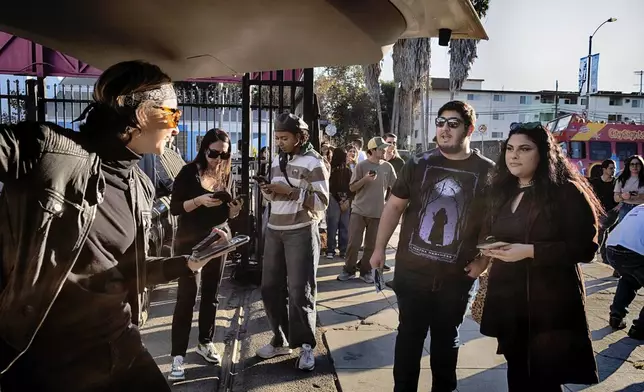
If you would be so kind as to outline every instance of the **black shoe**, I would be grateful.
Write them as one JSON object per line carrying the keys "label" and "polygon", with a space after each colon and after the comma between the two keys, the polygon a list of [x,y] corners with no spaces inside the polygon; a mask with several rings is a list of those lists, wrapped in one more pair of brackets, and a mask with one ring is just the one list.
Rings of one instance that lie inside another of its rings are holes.
{"label": "black shoe", "polygon": [[389,264],[385,263],[384,262],[383,270],[386,271],[390,271],[392,268]]}
{"label": "black shoe", "polygon": [[633,325],[629,330],[628,332],[628,336],[633,339],[640,340],[644,340],[644,329],[634,327]]}
{"label": "black shoe", "polygon": [[623,319],[619,317],[611,316],[609,320],[609,324],[613,329],[620,330],[626,328],[626,324]]}
{"label": "black shoe", "polygon": [[616,270],[615,269],[612,276],[616,278],[620,278],[621,277],[620,273]]}

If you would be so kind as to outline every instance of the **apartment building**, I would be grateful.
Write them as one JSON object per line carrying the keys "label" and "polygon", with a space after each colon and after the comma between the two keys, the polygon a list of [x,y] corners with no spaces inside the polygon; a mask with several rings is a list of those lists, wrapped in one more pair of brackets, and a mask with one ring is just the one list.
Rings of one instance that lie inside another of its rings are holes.
{"label": "apartment building", "polygon": [[[539,121],[545,124],[554,118],[555,114],[576,113],[581,114],[585,111],[586,97],[577,92],[544,90],[538,91],[512,91],[483,89],[483,79],[471,79],[466,81],[461,91],[455,94],[454,99],[468,101],[477,111],[477,129],[473,137],[474,142],[503,140],[507,137],[510,125],[515,122],[528,122]],[[588,114],[588,118],[593,121],[616,122],[633,122],[644,125],[644,96],[637,93],[630,93],[602,91],[591,96]],[[427,140],[431,141],[435,134],[434,122],[439,108],[451,99],[449,88],[449,78],[433,78],[429,99],[425,106],[429,112],[429,134]],[[420,114],[415,117],[414,128],[411,137],[411,146],[422,145],[422,120]],[[479,129],[485,130],[482,134]]]}

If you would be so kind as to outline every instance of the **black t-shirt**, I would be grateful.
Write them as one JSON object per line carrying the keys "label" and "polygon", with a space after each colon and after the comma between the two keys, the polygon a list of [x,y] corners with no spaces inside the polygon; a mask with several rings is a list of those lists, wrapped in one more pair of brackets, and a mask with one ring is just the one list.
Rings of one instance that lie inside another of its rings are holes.
{"label": "black t-shirt", "polygon": [[439,150],[435,149],[415,156],[406,163],[392,190],[392,194],[396,197],[409,200],[402,224],[396,257],[395,284],[408,283],[419,286],[431,286],[433,279],[458,274],[464,274],[463,268],[479,253],[476,246],[480,229],[485,213],[483,191],[487,183],[489,173],[495,163],[475,152],[466,160],[449,160],[442,155]]}
{"label": "black t-shirt", "polygon": [[402,158],[398,156],[394,156],[391,160],[387,161],[394,167],[395,173],[396,171],[397,176],[400,176],[401,170],[405,163],[405,162]]}
{"label": "black t-shirt", "polygon": [[606,182],[599,177],[598,177],[591,180],[591,184],[596,195],[600,201],[605,210],[607,211],[611,210],[616,207],[618,203],[614,202],[614,191],[616,179]]}
{"label": "black t-shirt", "polygon": [[229,214],[229,207],[225,203],[216,207],[209,207],[201,206],[190,212],[186,212],[182,204],[187,200],[193,199],[207,193],[213,193],[202,187],[197,164],[193,162],[184,166],[179,173],[174,181],[171,202],[171,213],[180,216],[175,241],[175,253],[180,254],[190,254],[192,247],[196,245],[211,232],[212,228],[219,226],[227,222]]}

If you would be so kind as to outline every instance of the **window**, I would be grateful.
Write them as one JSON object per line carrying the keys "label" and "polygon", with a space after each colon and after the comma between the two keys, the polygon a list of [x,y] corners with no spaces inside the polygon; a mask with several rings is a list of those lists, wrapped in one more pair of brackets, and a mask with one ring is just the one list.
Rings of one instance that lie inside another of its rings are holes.
{"label": "window", "polygon": [[632,108],[639,108],[641,105],[641,101],[637,100],[638,99],[633,99],[632,102]]}
{"label": "window", "polygon": [[622,120],[622,115],[620,114],[610,114],[612,115],[608,115],[608,121],[611,122],[621,122]]}
{"label": "window", "polygon": [[475,101],[480,100],[481,96],[477,94],[467,94],[467,100],[470,101]]}
{"label": "window", "polygon": [[498,102],[505,102],[505,95],[495,94],[493,97],[493,101]]}
{"label": "window", "polygon": [[541,103],[546,104],[554,104],[555,100],[554,101],[554,96],[545,96],[541,97]]}
{"label": "window", "polygon": [[545,112],[547,113],[540,113],[539,116],[539,121],[544,122],[548,121],[552,121],[554,118],[554,113],[550,112]]}
{"label": "window", "polygon": [[502,120],[504,119],[504,115],[502,114],[496,113],[498,112],[493,112],[492,118],[494,119],[492,120]]}
{"label": "window", "polygon": [[502,139],[504,136],[503,132],[491,132],[491,137],[495,139]]}
{"label": "window", "polygon": [[587,103],[587,98],[581,98],[580,103],[580,105],[585,106]]}
{"label": "window", "polygon": [[619,160],[623,162],[629,157],[633,155],[637,154],[637,143],[633,142],[616,142],[616,154]]}
{"label": "window", "polygon": [[573,97],[571,98],[567,98],[563,100],[563,104],[568,105],[577,105],[578,101],[578,99],[577,97]]}
{"label": "window", "polygon": [[612,154],[611,149],[611,142],[595,141],[589,142],[590,155],[590,159],[597,161],[602,161],[610,158]]}
{"label": "window", "polygon": [[523,123],[528,122],[530,122],[532,119],[532,115],[530,114],[519,114],[519,122]]}
{"label": "window", "polygon": [[414,138],[417,139],[418,137],[418,132],[420,131],[416,130],[414,132]]}
{"label": "window", "polygon": [[623,99],[621,98],[610,98],[609,102],[609,106],[622,106],[623,104]]}
{"label": "window", "polygon": [[570,147],[569,156],[574,159],[582,159],[586,158],[586,149],[585,142],[573,141],[574,142],[570,142]]}
{"label": "window", "polygon": [[532,103],[532,97],[530,96],[520,96],[520,104],[523,104],[528,105]]}

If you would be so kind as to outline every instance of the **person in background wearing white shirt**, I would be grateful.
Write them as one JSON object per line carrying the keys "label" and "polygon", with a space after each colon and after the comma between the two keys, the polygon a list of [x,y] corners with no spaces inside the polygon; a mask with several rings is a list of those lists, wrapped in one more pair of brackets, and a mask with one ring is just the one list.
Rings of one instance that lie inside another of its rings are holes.
{"label": "person in background wearing white shirt", "polygon": [[367,155],[365,151],[363,149],[363,145],[364,143],[362,138],[357,138],[353,140],[351,144],[356,147],[356,148],[358,152],[357,163],[359,163],[367,159]]}
{"label": "person in background wearing white shirt", "polygon": [[[621,274],[616,291],[613,302],[610,308],[610,326],[616,329],[622,329],[626,327],[624,319],[628,312],[627,307],[631,304],[640,288],[644,287],[644,204],[634,207],[609,234],[607,241],[607,257],[610,264]],[[628,332],[629,337],[640,340],[644,340],[644,307],[640,312],[639,317],[633,321],[633,325]]]}

